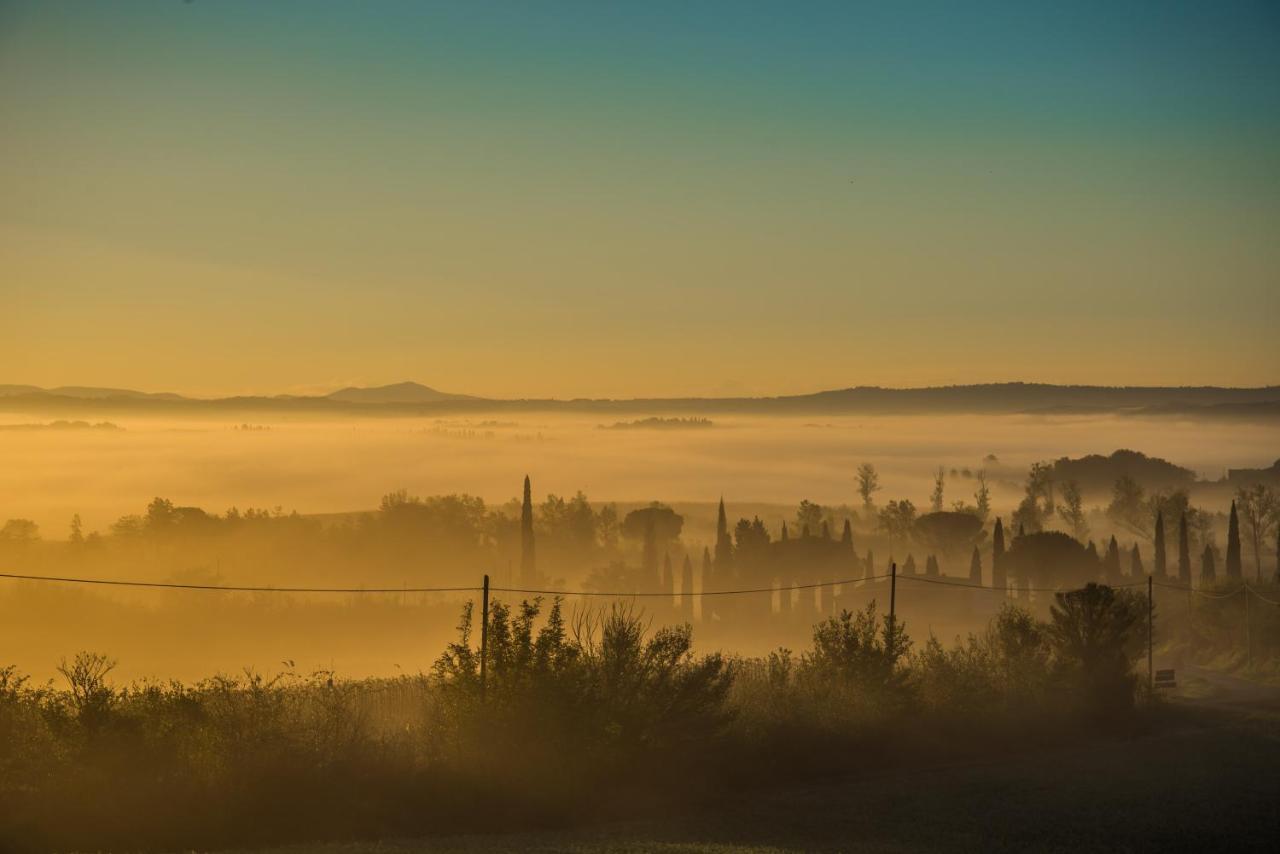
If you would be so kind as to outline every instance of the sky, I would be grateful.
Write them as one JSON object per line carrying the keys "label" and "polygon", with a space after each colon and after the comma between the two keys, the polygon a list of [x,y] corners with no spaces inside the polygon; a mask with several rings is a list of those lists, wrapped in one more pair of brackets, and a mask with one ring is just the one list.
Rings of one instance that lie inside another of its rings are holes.
{"label": "sky", "polygon": [[308,392],[413,379],[449,391],[501,397],[783,394],[867,384],[905,386],[1013,380],[1110,384],[1280,384],[1280,7],[1273,3],[1134,3],[378,2],[0,2],[0,383],[103,385],[198,394]]}

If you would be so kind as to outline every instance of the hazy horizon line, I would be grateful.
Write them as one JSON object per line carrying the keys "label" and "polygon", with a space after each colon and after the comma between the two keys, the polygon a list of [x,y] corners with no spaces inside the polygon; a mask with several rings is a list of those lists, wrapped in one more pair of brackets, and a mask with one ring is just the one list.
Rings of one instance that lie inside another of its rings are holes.
{"label": "hazy horizon line", "polygon": [[65,383],[55,385],[15,382],[0,383],[0,387],[29,389],[28,393],[54,394],[73,390],[129,393],[157,397],[174,396],[190,400],[214,401],[241,398],[324,398],[347,390],[377,390],[411,386],[458,398],[479,401],[513,402],[538,400],[568,402],[582,400],[642,401],[647,400],[721,400],[789,398],[858,390],[901,392],[1008,387],[1037,387],[1042,388],[1120,390],[1129,389],[1184,390],[1211,389],[1238,391],[1261,391],[1280,388],[1280,381],[1255,385],[1209,384],[1110,383],[1094,382],[1062,382],[1010,379],[912,385],[886,385],[867,383],[775,392],[725,392],[616,395],[612,394],[543,395],[507,396],[448,390],[416,380],[401,380],[383,383],[358,381],[331,385],[311,384],[282,391],[264,391],[202,392],[176,391],[171,388],[149,389],[142,385],[117,384]]}

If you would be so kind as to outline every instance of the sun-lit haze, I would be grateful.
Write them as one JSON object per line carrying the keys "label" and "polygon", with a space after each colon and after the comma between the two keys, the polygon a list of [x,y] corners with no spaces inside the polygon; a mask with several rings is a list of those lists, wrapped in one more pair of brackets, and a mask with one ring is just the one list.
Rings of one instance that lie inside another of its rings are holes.
{"label": "sun-lit haze", "polygon": [[1016,379],[1056,382],[1258,385],[1276,382],[1280,188],[1280,59],[1272,4],[912,4],[909,11],[859,4],[411,4],[198,2],[0,3],[0,358],[7,381],[44,385],[91,384],[203,395],[311,391],[416,378],[449,391],[504,397],[787,393],[860,384],[913,385]]}

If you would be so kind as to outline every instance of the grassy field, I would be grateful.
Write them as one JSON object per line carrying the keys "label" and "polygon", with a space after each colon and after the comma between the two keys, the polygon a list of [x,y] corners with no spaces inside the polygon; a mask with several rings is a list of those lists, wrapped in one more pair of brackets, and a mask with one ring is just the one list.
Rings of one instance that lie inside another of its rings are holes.
{"label": "grassy field", "polygon": [[1280,705],[1242,696],[1235,685],[1219,686],[1193,676],[1188,690],[1211,700],[1177,701],[1161,712],[1153,732],[1132,738],[1094,741],[934,767],[920,764],[881,774],[870,768],[857,769],[844,779],[765,791],[688,811],[590,827],[511,834],[276,848],[269,853],[378,854],[421,852],[673,852],[930,851],[1148,851],[1273,850],[1280,828]]}

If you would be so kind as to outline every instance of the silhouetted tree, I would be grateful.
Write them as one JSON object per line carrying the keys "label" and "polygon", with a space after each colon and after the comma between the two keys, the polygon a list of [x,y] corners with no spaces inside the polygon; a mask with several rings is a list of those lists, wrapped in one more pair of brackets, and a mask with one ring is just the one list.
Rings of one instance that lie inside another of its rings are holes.
{"label": "silhouetted tree", "polygon": [[1079,540],[1084,541],[1088,536],[1089,531],[1083,507],[1083,497],[1078,483],[1074,480],[1069,480],[1064,484],[1062,492],[1063,503],[1059,509],[1061,515],[1068,524],[1073,535]]}
{"label": "silhouetted tree", "polygon": [[831,534],[829,525],[827,521],[823,519],[821,526],[821,536],[823,540],[831,540]]}
{"label": "silhouetted tree", "polygon": [[646,587],[652,589],[655,585],[658,590],[662,590],[662,580],[659,575],[658,548],[656,529],[653,519],[649,517],[644,534],[642,556],[642,569]]}
{"label": "silhouetted tree", "polygon": [[868,548],[865,559],[865,575],[869,578],[875,574],[874,559],[873,551]]}
{"label": "silhouetted tree", "polygon": [[726,580],[733,562],[733,541],[728,534],[728,518],[724,513],[724,499],[721,497],[721,506],[719,506],[719,514],[716,518],[716,574]]}
{"label": "silhouetted tree", "polygon": [[683,561],[681,577],[681,608],[684,621],[692,623],[693,618],[693,568],[689,557],[686,553]]}
{"label": "silhouetted tree", "polygon": [[818,529],[823,519],[824,512],[821,506],[807,500],[802,500],[797,509],[796,518],[797,526],[802,530],[807,529],[811,531]]}
{"label": "silhouetted tree", "polygon": [[977,490],[975,491],[976,513],[981,521],[985,522],[990,514],[991,507],[990,498],[990,491],[987,484],[987,475],[985,469],[980,469],[976,474],[978,486]]}
{"label": "silhouetted tree", "polygon": [[1007,589],[1007,573],[1004,565],[1005,545],[1005,539],[1003,525],[1001,519],[997,517],[993,532],[992,564],[993,586],[998,589]]}
{"label": "silhouetted tree", "polygon": [[1163,512],[1157,511],[1154,535],[1154,554],[1153,573],[1156,578],[1166,578],[1166,550]]}
{"label": "silhouetted tree", "polygon": [[1180,515],[1178,538],[1178,577],[1180,582],[1187,585],[1191,585],[1191,563],[1186,512]]}
{"label": "silhouetted tree", "polygon": [[1242,578],[1241,548],[1238,517],[1236,504],[1234,500],[1231,505],[1229,520],[1228,541],[1226,553],[1225,571],[1227,578]]}
{"label": "silhouetted tree", "polygon": [[709,605],[710,599],[704,595],[715,589],[715,581],[713,577],[714,569],[710,550],[704,546],[702,565],[702,590],[704,594],[702,599],[701,618],[704,622],[710,620],[712,611]]}
{"label": "silhouetted tree", "polygon": [[969,576],[971,584],[982,585],[982,568],[979,548],[975,546],[971,556]]}
{"label": "silhouetted tree", "polygon": [[663,561],[662,582],[661,590],[670,596],[674,594],[674,579],[670,557],[669,553],[665,553]]}
{"label": "silhouetted tree", "polygon": [[944,503],[945,477],[946,476],[945,469],[940,465],[935,472],[934,481],[934,488],[931,494],[931,508],[933,512],[942,512]]}
{"label": "silhouetted tree", "polygon": [[1237,491],[1237,498],[1248,534],[1255,560],[1255,574],[1258,581],[1262,581],[1262,551],[1264,542],[1271,527],[1276,521],[1280,508],[1275,493],[1265,485],[1260,483],[1247,488],[1242,488]]}
{"label": "silhouetted tree", "polygon": [[1140,554],[1139,545],[1135,543],[1131,552],[1131,568],[1130,573],[1133,578],[1142,578],[1145,574],[1145,569]]}
{"label": "silhouetted tree", "polygon": [[1206,544],[1202,556],[1201,583],[1201,587],[1212,585],[1216,578],[1216,557],[1212,544]]}
{"label": "silhouetted tree", "polygon": [[533,517],[533,509],[531,495],[531,481],[527,474],[524,480],[521,522],[521,582],[527,586],[536,583],[535,545],[534,540]]}
{"label": "silhouetted tree", "polygon": [[1137,682],[1132,666],[1143,650],[1146,638],[1146,598],[1128,591],[1090,583],[1081,589],[1055,594],[1055,603],[1051,608],[1050,637],[1065,675],[1075,684],[1078,700],[1095,713],[1105,716],[1126,712],[1132,707]]}
{"label": "silhouetted tree", "polygon": [[909,553],[905,561],[902,566],[902,572],[906,575],[915,575],[917,572],[917,568],[913,556]]}
{"label": "silhouetted tree", "polygon": [[1107,515],[1114,523],[1143,536],[1147,535],[1146,523],[1149,518],[1142,488],[1131,476],[1123,475],[1114,484],[1112,501],[1106,510]]}
{"label": "silhouetted tree", "polygon": [[780,537],[781,542],[788,542],[790,538],[787,523],[785,520],[782,523],[782,527]]}
{"label": "silhouetted tree", "polygon": [[70,528],[69,542],[73,545],[81,545],[84,541],[81,518],[78,513],[73,515]]}
{"label": "silhouetted tree", "polygon": [[1110,538],[1104,563],[1105,575],[1110,582],[1119,579],[1122,573],[1120,552],[1117,540],[1114,535]]}
{"label": "silhouetted tree", "polygon": [[872,464],[864,462],[859,467],[857,471],[858,491],[862,499],[865,510],[870,513],[874,505],[874,493],[880,490],[878,474]]}
{"label": "silhouetted tree", "polygon": [[926,563],[926,576],[936,576],[940,575],[940,569],[938,561],[934,555],[930,554],[927,558]]}
{"label": "silhouetted tree", "polygon": [[853,548],[853,536],[851,523],[850,519],[845,518],[841,539],[841,544],[851,551]]}

